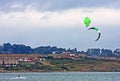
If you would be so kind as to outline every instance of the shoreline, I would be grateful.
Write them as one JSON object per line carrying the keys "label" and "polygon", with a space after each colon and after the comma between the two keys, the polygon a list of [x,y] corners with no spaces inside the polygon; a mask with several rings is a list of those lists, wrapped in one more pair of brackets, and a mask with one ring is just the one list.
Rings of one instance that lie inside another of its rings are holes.
{"label": "shoreline", "polygon": [[54,73],[59,72],[57,73],[61,72],[65,73],[74,72],[92,72],[90,73],[95,72],[120,72],[120,71],[6,71],[4,72],[0,72],[1,73],[52,73],[56,72]]}

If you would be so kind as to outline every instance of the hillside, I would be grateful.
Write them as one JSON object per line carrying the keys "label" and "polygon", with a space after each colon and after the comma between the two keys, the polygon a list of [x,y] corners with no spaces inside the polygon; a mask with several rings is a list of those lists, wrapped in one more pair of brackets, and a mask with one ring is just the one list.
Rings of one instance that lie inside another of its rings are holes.
{"label": "hillside", "polygon": [[98,71],[102,72],[102,71],[106,72],[106,71],[110,72],[108,71],[112,72],[116,71],[120,71],[120,62],[116,61],[107,61],[103,60],[89,59],[82,59],[78,60],[66,59],[58,59],[54,60],[49,60],[49,62],[54,66],[49,66],[49,69],[47,70],[55,71],[53,70],[60,71],[87,71],[91,72]]}
{"label": "hillside", "polygon": [[74,71],[77,72],[75,71],[80,72],[120,72],[120,62],[118,61],[102,60],[93,59],[87,58],[83,58],[78,60],[68,59],[51,59],[51,60],[49,59],[45,61],[42,61],[36,65],[32,65],[28,64],[25,66],[24,64],[24,67],[13,67],[15,68],[11,67],[13,68],[3,69],[1,67],[0,71],[2,69],[1,73],[2,72],[65,72],[63,71],[68,72]]}

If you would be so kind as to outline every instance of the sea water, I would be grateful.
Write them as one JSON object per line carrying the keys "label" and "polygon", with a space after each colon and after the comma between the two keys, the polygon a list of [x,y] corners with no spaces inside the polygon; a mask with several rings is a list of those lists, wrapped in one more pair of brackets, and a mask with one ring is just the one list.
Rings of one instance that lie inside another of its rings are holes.
{"label": "sea water", "polygon": [[[0,73],[0,81],[120,81],[120,72],[44,72],[46,73],[42,72],[44,73]],[[20,75],[19,77],[17,76]]]}

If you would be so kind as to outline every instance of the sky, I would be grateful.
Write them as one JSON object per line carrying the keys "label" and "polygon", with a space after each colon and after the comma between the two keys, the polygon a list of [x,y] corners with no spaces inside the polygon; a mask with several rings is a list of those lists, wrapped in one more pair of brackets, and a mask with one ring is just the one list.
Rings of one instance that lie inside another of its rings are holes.
{"label": "sky", "polygon": [[[120,0],[0,0],[0,44],[6,43],[17,44],[22,44],[30,46],[33,48],[41,46],[55,46],[68,49],[69,48],[76,48],[80,50],[85,50],[89,48],[102,48],[113,49],[120,48],[120,37],[119,39],[120,33],[120,8],[119,3],[120,5]],[[97,38],[98,34],[96,31],[89,30],[85,27],[84,22],[84,18],[88,16],[91,20],[90,28],[91,27],[97,27],[100,29],[101,33],[101,38],[96,43],[95,40]]]}

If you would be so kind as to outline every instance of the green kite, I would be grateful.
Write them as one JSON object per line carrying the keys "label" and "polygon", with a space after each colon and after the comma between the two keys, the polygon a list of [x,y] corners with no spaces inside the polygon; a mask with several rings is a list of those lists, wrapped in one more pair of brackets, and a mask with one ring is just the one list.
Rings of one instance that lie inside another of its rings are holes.
{"label": "green kite", "polygon": [[95,27],[92,27],[87,30],[92,30],[90,29],[97,31],[98,33],[98,37],[95,41],[99,40],[101,36],[101,34],[99,28]]}
{"label": "green kite", "polygon": [[87,17],[84,19],[84,23],[87,28],[90,24],[91,22],[91,21],[89,17]]}

